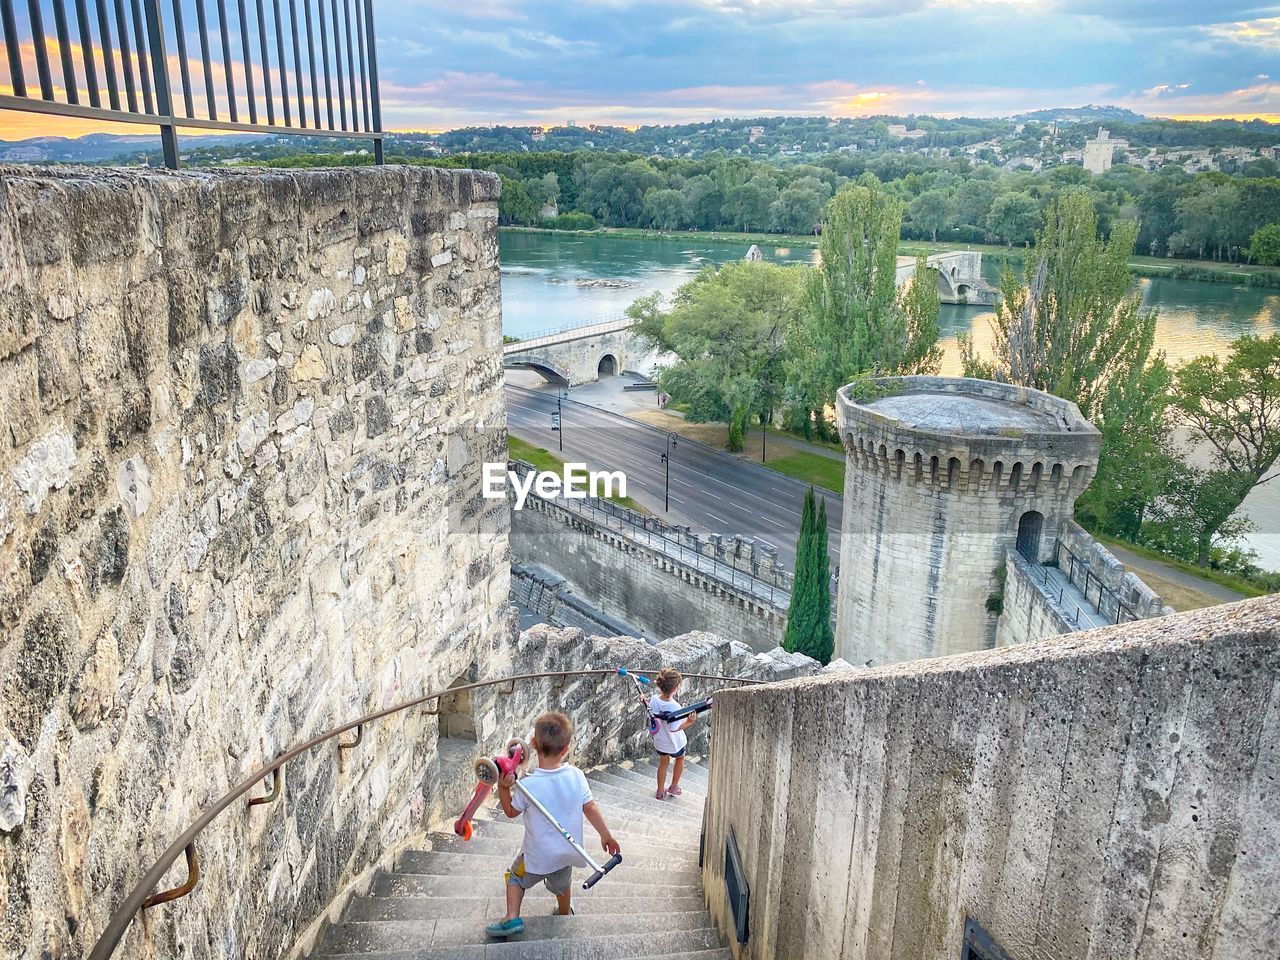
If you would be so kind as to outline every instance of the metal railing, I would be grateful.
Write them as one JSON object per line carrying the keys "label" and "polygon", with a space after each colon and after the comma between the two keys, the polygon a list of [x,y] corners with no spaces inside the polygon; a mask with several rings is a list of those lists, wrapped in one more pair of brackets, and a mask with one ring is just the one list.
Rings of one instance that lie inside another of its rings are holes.
{"label": "metal railing", "polygon": [[[531,487],[530,503],[536,502],[548,509],[589,520],[637,544],[642,544],[671,559],[680,562],[712,580],[745,592],[780,611],[788,608],[794,575],[775,565],[768,576],[737,566],[701,549],[686,542],[681,528],[676,528],[652,518],[646,518],[627,508],[606,499],[588,497],[581,499],[552,499],[539,496]],[[522,476],[535,468],[524,461],[509,461],[509,468]]]}
{"label": "metal railing", "polygon": [[[1068,560],[1066,571],[1067,579],[1079,588],[1086,598],[1099,613],[1117,624],[1134,621],[1140,619],[1113,588],[1109,587],[1096,575],[1088,564],[1078,558],[1074,552],[1059,539],[1056,544],[1054,559],[1055,565],[1062,569],[1062,554],[1066,553]],[[1096,586],[1097,594],[1096,603],[1090,596],[1090,586]],[[1080,583],[1077,577],[1077,567],[1084,571],[1084,582]]]}
{"label": "metal railing", "polygon": [[[362,743],[365,726],[412,708],[436,701],[434,709],[427,714],[439,714],[441,698],[472,690],[496,686],[509,687],[499,691],[499,695],[513,695],[516,683],[554,678],[557,682],[552,689],[557,689],[570,677],[617,676],[616,668],[520,674],[456,686],[429,693],[358,718],[320,734],[287,750],[270,762],[260,767],[213,803],[169,845],[113,914],[89,954],[87,960],[106,960],[111,957],[136,915],[145,909],[178,899],[191,892],[199,881],[200,872],[196,841],[203,830],[236,801],[243,800],[245,810],[272,803],[282,795],[284,789],[283,772],[286,764],[319,746],[335,741],[339,751],[354,749]],[[180,856],[184,856],[188,870],[187,880],[177,887],[158,893],[151,893]],[[749,678],[684,673],[686,679],[756,685],[766,682]],[[271,787],[266,795],[246,798],[250,791],[268,779]],[[355,732],[352,741],[344,742],[338,738],[349,732]],[[654,674],[652,670],[629,670],[630,674]]]}
{"label": "metal railing", "polygon": [[619,313],[578,323],[546,328],[529,333],[510,343],[503,344],[506,352],[515,352],[559,341],[562,336],[571,339],[588,336],[598,333],[614,332],[635,325],[636,321],[624,313]]}
{"label": "metal railing", "polygon": [[[235,16],[228,11],[228,0],[216,0],[211,17],[206,0],[95,0],[92,17],[89,0],[74,0],[74,20],[68,16],[68,0],[28,0],[22,23],[14,0],[0,0],[0,20],[10,92],[0,94],[0,108],[106,121],[159,125],[165,165],[175,170],[179,164],[177,129],[183,127],[258,133],[319,135],[372,140],[376,163],[383,163],[383,138],[372,0],[252,0],[252,16],[245,0],[236,0]],[[54,23],[54,35],[47,34],[48,18]]]}

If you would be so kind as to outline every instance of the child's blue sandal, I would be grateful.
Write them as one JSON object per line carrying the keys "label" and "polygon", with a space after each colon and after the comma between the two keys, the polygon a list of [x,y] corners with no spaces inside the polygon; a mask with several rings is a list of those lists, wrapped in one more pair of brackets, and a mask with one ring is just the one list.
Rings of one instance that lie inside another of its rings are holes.
{"label": "child's blue sandal", "polygon": [[521,918],[517,917],[488,925],[485,931],[488,936],[496,938],[507,938],[524,933],[525,924]]}

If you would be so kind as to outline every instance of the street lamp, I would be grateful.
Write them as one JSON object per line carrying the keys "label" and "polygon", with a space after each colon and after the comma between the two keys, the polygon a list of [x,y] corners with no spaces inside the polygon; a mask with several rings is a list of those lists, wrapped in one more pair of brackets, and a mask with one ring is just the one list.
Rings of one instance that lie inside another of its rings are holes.
{"label": "street lamp", "polygon": [[557,410],[552,416],[552,430],[558,433],[559,450],[563,452],[563,434],[562,401],[567,398],[569,386],[570,385],[566,384],[559,387],[557,393]]}
{"label": "street lamp", "polygon": [[664,483],[664,512],[669,510],[669,505],[670,459],[671,451],[677,444],[677,435],[673,432],[667,434],[665,450],[661,457],[665,472]]}

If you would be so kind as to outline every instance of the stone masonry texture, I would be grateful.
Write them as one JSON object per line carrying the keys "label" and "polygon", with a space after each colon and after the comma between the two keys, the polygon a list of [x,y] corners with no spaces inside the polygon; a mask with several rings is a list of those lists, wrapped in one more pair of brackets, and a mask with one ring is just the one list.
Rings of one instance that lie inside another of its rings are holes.
{"label": "stone masonry texture", "polygon": [[722,933],[732,929],[724,879],[725,841],[734,834],[750,889],[749,940],[740,957],[818,960],[943,960],[959,956],[966,920],[975,919],[1015,960],[1089,960],[1106,956],[1168,960],[1275,960],[1280,931],[1280,596],[1274,596],[990,650],[722,693],[715,704],[703,876],[707,898]]}
{"label": "stone masonry texture", "polygon": [[[496,225],[498,177],[464,171],[389,167],[322,171],[160,174],[0,167],[0,955],[27,959],[83,957],[111,912],[163,848],[213,800],[284,748],[367,711],[447,684],[490,655],[507,630],[507,509],[480,496],[480,463],[506,459]],[[229,809],[199,841],[203,878],[193,894],[133,922],[119,956],[275,958],[340,893],[440,812],[436,718],[418,713],[376,725],[356,750],[318,749],[286,768],[284,798],[266,806]],[[183,881],[181,860],[165,885]]]}

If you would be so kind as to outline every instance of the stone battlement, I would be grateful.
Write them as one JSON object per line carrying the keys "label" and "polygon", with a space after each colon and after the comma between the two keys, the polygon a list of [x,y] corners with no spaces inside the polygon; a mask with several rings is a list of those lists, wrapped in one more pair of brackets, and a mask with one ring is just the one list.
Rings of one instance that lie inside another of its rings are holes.
{"label": "stone battlement", "polygon": [[1072,403],[1039,391],[1012,385],[965,378],[917,376],[876,379],[875,384],[883,393],[863,401],[850,394],[851,385],[839,390],[837,403],[840,432],[847,455],[864,471],[877,471],[889,479],[949,490],[1002,493],[1052,485],[1064,496],[1076,496],[1089,484],[1096,470],[1101,436]]}

